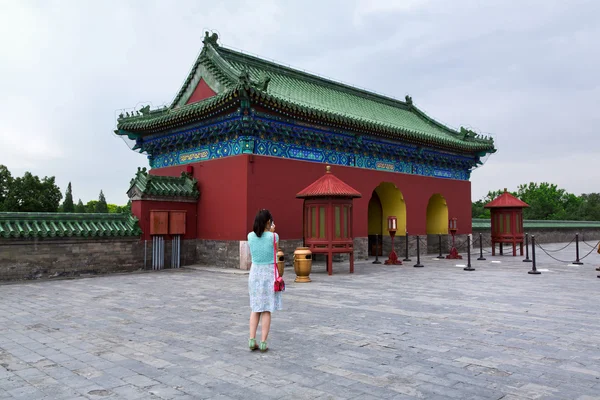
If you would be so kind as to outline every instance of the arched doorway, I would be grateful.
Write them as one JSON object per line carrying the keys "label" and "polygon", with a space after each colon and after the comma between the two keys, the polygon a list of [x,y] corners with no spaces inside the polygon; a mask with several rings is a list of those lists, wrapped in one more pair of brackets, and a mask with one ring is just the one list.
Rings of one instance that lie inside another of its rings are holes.
{"label": "arched doorway", "polygon": [[382,255],[381,247],[382,227],[382,216],[383,211],[380,199],[376,191],[373,191],[368,206],[368,250],[370,256],[375,256],[375,249],[379,249],[379,256]]}
{"label": "arched doorway", "polygon": [[435,194],[430,197],[427,208],[426,223],[426,230],[427,234],[432,234],[436,235],[443,234],[448,234],[448,209],[445,198],[440,194]]}
{"label": "arched doorway", "polygon": [[397,220],[397,236],[404,236],[406,231],[406,205],[402,194],[398,188],[392,183],[388,182],[383,182],[377,186],[373,192],[369,202],[368,215],[369,255],[375,255],[376,236],[379,237],[379,255],[382,255],[381,244],[384,238],[390,239],[387,229],[387,218],[390,216],[396,216]]}

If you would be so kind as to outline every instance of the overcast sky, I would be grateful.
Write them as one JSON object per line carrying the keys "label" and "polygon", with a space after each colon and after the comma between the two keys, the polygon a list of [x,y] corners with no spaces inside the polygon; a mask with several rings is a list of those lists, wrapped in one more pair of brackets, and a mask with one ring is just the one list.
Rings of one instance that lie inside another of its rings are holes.
{"label": "overcast sky", "polygon": [[17,177],[28,171],[41,176],[54,176],[63,193],[71,180],[75,199],[94,200],[103,189],[109,203],[125,204],[128,185],[138,166],[148,166],[145,156],[134,153],[113,132],[119,112],[144,104],[160,106],[171,102],[200,51],[205,30],[218,31],[221,44],[400,99],[409,93],[416,105],[436,119],[452,127],[465,126],[494,137],[498,151],[472,174],[472,198],[479,199],[489,191],[504,188],[515,190],[520,183],[549,181],[575,194],[600,192],[600,30],[598,1],[415,0],[223,1],[109,1],[73,0],[50,1],[0,0],[0,164],[5,164]]}

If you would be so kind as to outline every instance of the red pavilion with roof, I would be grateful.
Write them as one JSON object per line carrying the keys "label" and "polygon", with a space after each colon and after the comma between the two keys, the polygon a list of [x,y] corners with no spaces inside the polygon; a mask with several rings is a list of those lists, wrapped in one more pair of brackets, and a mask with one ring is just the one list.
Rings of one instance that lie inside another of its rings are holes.
{"label": "red pavilion with roof", "polygon": [[[151,110],[149,105],[119,114],[115,133],[126,140],[133,150],[147,155],[152,176],[181,177],[182,171],[194,181],[200,194],[186,205],[187,241],[198,262],[248,268],[246,238],[258,210],[268,208],[275,218],[283,249],[291,249],[303,240],[305,214],[300,203],[292,201],[300,190],[322,175],[325,164],[335,166],[335,175],[364,195],[351,204],[336,198],[325,202],[325,213],[330,213],[332,240],[346,242],[346,237],[354,237],[355,256],[366,258],[369,252],[368,243],[383,236],[389,215],[398,217],[398,235],[439,235],[448,233],[448,218],[450,214],[462,221],[458,234],[470,233],[471,226],[471,172],[496,150],[492,138],[485,137],[465,128],[453,129],[442,124],[420,110],[410,96],[398,100],[327,79],[224,47],[219,42],[218,35],[206,32],[202,50],[171,105]],[[339,200],[340,236],[336,237],[334,225]],[[140,222],[150,220],[145,209],[135,209]],[[308,241],[325,239],[311,235]],[[324,200],[318,196],[307,203]]]}
{"label": "red pavilion with roof", "polygon": [[520,243],[520,255],[523,256],[523,239],[524,241],[522,210],[529,205],[509,193],[505,187],[503,194],[484,206],[485,208],[489,208],[491,212],[491,233],[492,255],[495,255],[495,246],[498,242],[500,246],[500,254],[503,255],[503,243],[511,243],[513,250],[513,256],[516,256],[516,245]]}
{"label": "red pavilion with roof", "polygon": [[310,249],[313,254],[327,254],[327,274],[332,275],[332,264],[333,254],[348,253],[350,261],[350,273],[354,272],[354,253],[352,223],[352,207],[353,199],[363,197],[360,193],[342,181],[331,173],[331,166],[326,166],[326,174],[297,194],[296,198],[304,198],[304,245]]}

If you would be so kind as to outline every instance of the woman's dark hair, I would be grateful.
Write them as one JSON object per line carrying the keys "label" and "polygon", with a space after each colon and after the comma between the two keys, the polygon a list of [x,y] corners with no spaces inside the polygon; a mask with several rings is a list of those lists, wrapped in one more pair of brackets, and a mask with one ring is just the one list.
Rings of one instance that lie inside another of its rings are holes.
{"label": "woman's dark hair", "polygon": [[262,233],[265,231],[266,225],[269,220],[272,220],[272,216],[268,209],[262,209],[256,214],[254,222],[253,229],[254,233],[259,237],[261,237]]}

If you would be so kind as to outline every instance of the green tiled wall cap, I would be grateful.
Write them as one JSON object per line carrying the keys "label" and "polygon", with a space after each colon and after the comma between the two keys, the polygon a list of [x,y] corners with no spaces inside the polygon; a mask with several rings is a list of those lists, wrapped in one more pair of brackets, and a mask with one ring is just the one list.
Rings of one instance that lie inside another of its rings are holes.
{"label": "green tiled wall cap", "polygon": [[96,237],[134,237],[142,234],[136,217],[130,214],[58,213],[0,213],[0,238],[47,238]]}
{"label": "green tiled wall cap", "polygon": [[[595,229],[600,228],[600,221],[575,221],[553,220],[523,220],[523,227],[526,229],[542,229],[546,228],[548,229],[559,228],[567,229],[571,228],[575,229],[578,228],[582,229],[586,228],[591,229]],[[474,219],[472,221],[472,228],[487,229],[491,229],[491,223],[490,219]]]}
{"label": "green tiled wall cap", "polygon": [[135,176],[130,182],[130,187],[127,192],[130,197],[137,195],[142,197],[146,196],[169,197],[183,197],[195,199],[199,198],[199,192],[196,179],[184,172],[178,177],[152,175],[144,168],[139,168]]}

